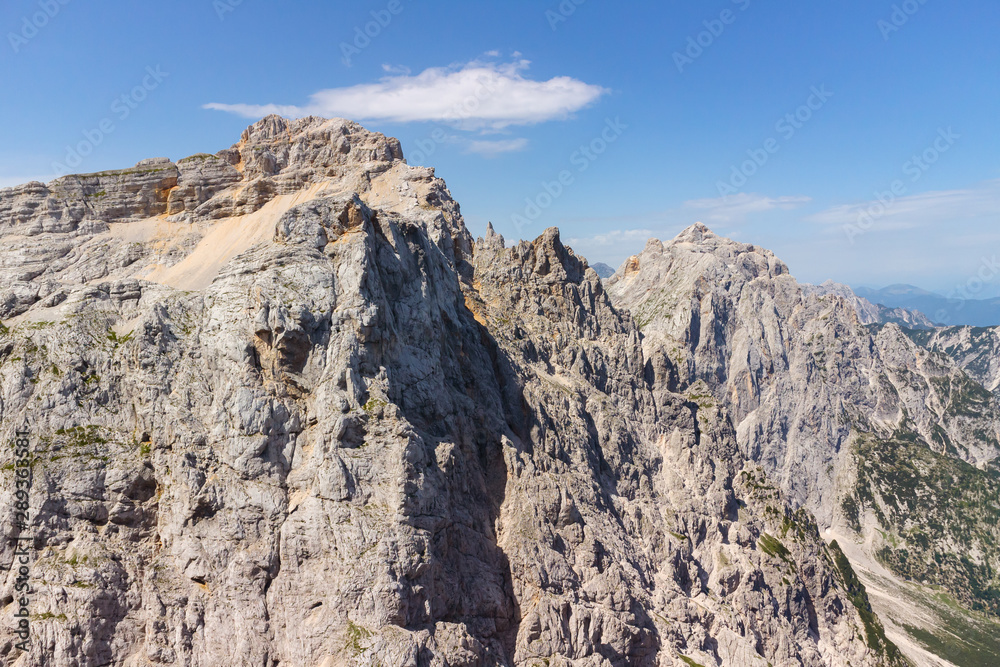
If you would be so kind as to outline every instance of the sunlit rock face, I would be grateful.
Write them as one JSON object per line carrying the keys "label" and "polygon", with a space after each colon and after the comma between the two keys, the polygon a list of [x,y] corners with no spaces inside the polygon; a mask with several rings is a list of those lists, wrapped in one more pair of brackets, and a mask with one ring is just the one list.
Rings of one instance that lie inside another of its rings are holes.
{"label": "sunlit rock face", "polygon": [[[832,485],[788,485],[789,475],[773,464],[783,449],[766,456],[744,447],[747,416],[762,404],[766,374],[795,364],[775,353],[789,343],[774,314],[760,324],[773,344],[767,355],[751,354],[748,339],[727,343],[723,316],[739,319],[706,281],[698,331],[712,322],[694,364],[682,365],[664,346],[671,332],[696,330],[692,316],[676,315],[677,327],[643,334],[647,320],[640,307],[629,314],[584,260],[562,244],[556,229],[510,248],[493,231],[475,242],[464,225],[458,205],[432,170],[407,166],[397,142],[343,120],[285,120],[273,116],[251,126],[234,148],[176,161],[153,159],[131,169],[0,190],[0,429],[30,431],[33,649],[23,656],[11,642],[0,644],[0,665],[574,666],[574,667],[700,665],[894,665],[900,661],[838,551],[822,541],[811,514],[785,501],[825,497]],[[762,251],[740,260],[741,282],[773,281],[758,297],[793,300],[796,288],[781,263]],[[0,509],[6,538],[22,536],[9,520],[14,504],[12,450],[2,448]],[[4,572],[4,618],[10,617],[14,576]],[[731,345],[746,347],[746,367],[732,368]],[[888,419],[899,406],[872,404],[877,417]],[[2,563],[13,560],[12,541],[0,542]]]}
{"label": "sunlit rock face", "polygon": [[[631,312],[642,332],[644,353],[669,388],[722,406],[733,419],[740,454],[760,465],[796,508],[806,508],[817,518],[824,532],[859,544],[858,556],[888,577],[942,587],[960,608],[996,615],[1000,612],[1000,555],[996,498],[1000,490],[1000,407],[997,400],[996,330],[968,328],[929,328],[917,312],[888,315],[839,285],[802,286],[770,251],[717,236],[702,225],[692,226],[670,242],[650,241],[642,253],[629,259],[606,284],[615,307]],[[899,620],[898,633],[918,624],[925,634],[919,643],[949,624],[912,616]],[[952,640],[931,639],[945,647]]]}

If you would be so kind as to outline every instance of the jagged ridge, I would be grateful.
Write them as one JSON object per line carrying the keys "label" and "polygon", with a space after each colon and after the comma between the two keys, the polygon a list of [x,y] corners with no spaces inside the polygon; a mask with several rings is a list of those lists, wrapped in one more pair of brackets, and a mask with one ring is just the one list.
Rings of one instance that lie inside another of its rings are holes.
{"label": "jagged ridge", "polygon": [[[474,245],[444,184],[430,170],[407,167],[395,143],[344,121],[267,119],[251,127],[232,151],[213,158],[147,163],[140,170],[66,179],[76,192],[35,184],[0,192],[3,269],[18,280],[5,294],[0,349],[0,424],[5,434],[30,423],[36,459],[33,496],[37,649],[20,659],[8,644],[0,653],[6,665],[262,664],[267,665],[645,665],[718,664],[891,665],[900,662],[848,570],[822,542],[810,514],[792,509],[764,472],[742,455],[723,404],[698,388],[680,394],[662,357],[649,357],[633,317],[615,308],[594,270],[562,244],[556,231],[509,249],[495,232]],[[115,185],[114,205],[89,202],[93,189]]]}
{"label": "jagged ridge", "polygon": [[[1000,568],[995,521],[996,505],[989,499],[1000,449],[1000,404],[963,366],[987,379],[993,376],[980,344],[971,344],[969,330],[915,331],[892,324],[865,326],[856,301],[833,290],[800,286],[771,252],[716,236],[702,225],[694,225],[667,245],[653,239],[641,254],[628,260],[607,284],[615,305],[633,312],[642,328],[647,357],[662,360],[662,373],[678,391],[696,390],[720,402],[733,416],[741,450],[750,460],[758,461],[796,505],[814,512],[824,529],[862,542],[868,556],[877,556],[899,575],[945,586],[968,606],[995,611]],[[985,331],[976,340],[991,339]]]}

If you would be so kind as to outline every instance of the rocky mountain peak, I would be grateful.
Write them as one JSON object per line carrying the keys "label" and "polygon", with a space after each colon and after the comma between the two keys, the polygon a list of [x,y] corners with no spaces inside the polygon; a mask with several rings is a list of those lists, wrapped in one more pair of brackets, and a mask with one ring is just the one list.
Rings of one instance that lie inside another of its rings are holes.
{"label": "rocky mountain peak", "polygon": [[491,222],[488,222],[485,237],[477,242],[477,245],[485,245],[491,247],[497,247],[501,249],[505,248],[505,241],[504,237],[496,232]]}
{"label": "rocky mountain peak", "polygon": [[580,282],[587,267],[586,260],[582,260],[571,250],[562,243],[559,230],[555,227],[546,229],[540,237],[531,243],[532,251],[526,258],[533,272],[540,276],[550,276],[553,281],[567,281],[575,283]]}
{"label": "rocky mountain peak", "polygon": [[0,266],[0,318],[17,317],[39,302],[55,306],[80,286],[136,279],[186,289],[205,289],[228,261],[273,236],[275,223],[287,212],[305,202],[325,198],[348,198],[357,194],[379,209],[422,221],[430,234],[457,266],[472,254],[472,241],[458,207],[444,183],[428,168],[407,166],[398,140],[370,131],[351,121],[313,117],[290,120],[271,115],[249,127],[236,144],[215,154],[200,153],[174,162],[167,158],[146,159],[131,168],[63,177],[49,184],[32,184],[0,191],[0,229],[14,233],[2,251],[29,261],[4,261]]}
{"label": "rocky mountain peak", "polygon": [[315,126],[317,119],[310,117],[295,122],[275,114],[271,114],[249,126],[242,134],[241,139],[242,143],[268,142],[289,134],[290,124]]}
{"label": "rocky mountain peak", "polygon": [[709,228],[701,222],[696,222],[677,235],[674,240],[675,243],[697,243],[701,242],[707,237],[716,237],[715,233]]}
{"label": "rocky mountain peak", "polygon": [[[640,254],[629,258],[622,267],[608,282],[608,286],[619,293],[632,293],[650,305],[649,297],[659,295],[655,302],[655,308],[660,309],[677,307],[684,311],[689,307],[681,295],[692,292],[700,298],[710,292],[725,294],[727,300],[737,300],[747,285],[756,280],[790,279],[787,266],[770,251],[750,244],[741,243],[715,234],[704,225],[699,223],[690,227],[666,244],[656,239],[651,239]],[[653,327],[658,326],[659,319],[654,318]],[[783,280],[780,285],[793,284]],[[670,285],[664,289],[664,280]]]}
{"label": "rocky mountain peak", "polygon": [[325,118],[312,116],[295,119],[288,119],[273,113],[249,126],[242,132],[240,144],[251,146],[272,145],[282,143],[294,143],[303,141],[308,135],[325,130],[335,135],[370,134],[363,126],[350,120],[339,118]]}
{"label": "rocky mountain peak", "polygon": [[[996,388],[995,331],[964,328],[930,330],[931,323],[919,313],[885,308],[861,299],[847,286],[829,283],[819,286],[800,285],[771,251],[718,237],[695,226],[661,248],[652,242],[607,283],[614,307],[631,312],[642,330],[645,357],[660,361],[655,375],[670,387],[719,403],[733,420],[741,453],[760,464],[796,506],[808,509],[831,534],[860,544],[854,553],[890,568],[879,576],[920,580],[944,586],[955,598],[971,608],[997,610],[994,580],[1000,570],[1000,554],[995,547],[995,511],[965,499],[993,492],[1000,453],[1000,405],[991,391]],[[896,636],[905,637],[910,617],[887,601],[880,611],[893,621]],[[949,492],[962,499],[960,510],[940,501]]]}
{"label": "rocky mountain peak", "polygon": [[716,234],[699,222],[677,236],[671,243],[672,247],[696,253],[711,253],[730,269],[752,278],[762,275],[773,277],[788,274],[788,267],[771,251],[752,244],[739,242]]}
{"label": "rocky mountain peak", "polygon": [[[239,161],[248,165],[250,174],[275,175],[289,169],[300,171],[299,177],[341,176],[342,172],[337,168],[352,164],[367,165],[369,169],[380,169],[371,163],[391,163],[404,160],[399,141],[367,130],[357,123],[343,119],[328,119],[313,117],[289,120],[273,114],[252,125],[243,132],[240,142],[229,150],[238,153]],[[224,152],[226,157],[237,157],[230,153]]]}
{"label": "rocky mountain peak", "polygon": [[[789,505],[785,496],[748,454],[745,416],[768,399],[768,383],[788,368],[789,337],[800,323],[778,321],[800,295],[769,254],[694,228],[689,241],[648,244],[640,267],[617,282],[622,290],[644,290],[653,309],[618,307],[595,272],[551,229],[509,248],[491,226],[475,246],[446,185],[431,170],[405,165],[397,142],[344,120],[268,118],[252,126],[232,149],[178,160],[145,161],[133,169],[69,177],[55,184],[0,191],[0,432],[32,423],[35,609],[40,652],[22,660],[0,646],[0,664],[20,667],[250,664],[628,667],[786,664],[885,667],[901,664],[849,569],[821,539],[812,516]],[[13,471],[12,448],[0,448],[0,475]],[[820,371],[797,355],[814,386]],[[0,562],[11,562],[11,540],[2,540]]]}

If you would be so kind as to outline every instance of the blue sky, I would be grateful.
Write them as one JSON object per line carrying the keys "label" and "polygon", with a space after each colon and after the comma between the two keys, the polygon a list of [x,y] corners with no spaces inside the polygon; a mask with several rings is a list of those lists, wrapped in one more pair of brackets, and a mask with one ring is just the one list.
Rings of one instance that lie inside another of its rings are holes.
{"label": "blue sky", "polygon": [[592,260],[617,265],[653,236],[666,239],[699,219],[724,235],[773,249],[802,281],[876,285],[906,281],[947,294],[972,283],[974,297],[1000,295],[1000,131],[1000,5],[993,0],[843,0],[837,3],[748,0],[608,3],[597,0],[430,2],[411,0],[265,2],[261,0],[179,0],[168,5],[107,0],[9,0],[0,7],[0,83],[5,97],[0,109],[0,186],[55,176],[81,141],[93,146],[74,173],[128,166],[148,156],[180,157],[230,146],[254,117],[274,108],[293,114],[348,115],[371,128],[400,138],[410,162],[434,166],[459,200],[473,234],[482,234],[488,220],[509,239],[536,237],[546,226],[560,226],[564,238]]}

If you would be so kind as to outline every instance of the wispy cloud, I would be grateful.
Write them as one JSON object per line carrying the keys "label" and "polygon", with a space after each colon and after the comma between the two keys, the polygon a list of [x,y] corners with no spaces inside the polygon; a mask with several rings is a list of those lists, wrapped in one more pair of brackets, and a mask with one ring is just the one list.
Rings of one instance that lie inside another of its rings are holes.
{"label": "wispy cloud", "polygon": [[810,202],[811,198],[803,196],[793,196],[771,197],[757,194],[742,193],[728,197],[690,200],[683,204],[683,209],[701,211],[701,217],[706,224],[734,224],[743,222],[752,214],[776,210],[791,210],[802,206]]}
{"label": "wispy cloud", "polygon": [[529,60],[519,60],[509,63],[475,61],[462,65],[428,69],[417,75],[394,73],[376,83],[323,90],[312,95],[310,103],[304,106],[280,104],[210,103],[205,108],[234,113],[251,119],[274,113],[290,117],[313,115],[345,117],[360,121],[417,122],[443,122],[464,130],[494,130],[564,119],[594,103],[610,91],[605,88],[565,76],[539,81],[528,78]]}
{"label": "wispy cloud", "polygon": [[607,232],[588,237],[569,238],[564,242],[577,253],[587,258],[591,263],[598,262],[604,262],[614,267],[618,266],[629,256],[639,251],[649,239],[662,235],[651,229],[626,229]]}
{"label": "wispy cloud", "polygon": [[[565,219],[560,222],[571,225],[613,227],[619,228],[589,236],[577,233],[567,243],[586,257],[616,266],[629,256],[640,251],[650,238],[671,239],[684,228],[698,221],[703,222],[719,231],[743,222],[755,215],[772,211],[796,209],[810,202],[811,198],[803,196],[785,196],[773,197],[746,193],[723,198],[689,200],[674,208],[663,211],[606,216]],[[625,225],[638,223],[645,225],[639,228],[621,229]]]}
{"label": "wispy cloud", "polygon": [[806,221],[834,227],[838,233],[843,226],[854,225],[868,213],[874,221],[871,226],[871,230],[894,231],[991,216],[995,217],[1000,209],[1000,178],[966,189],[930,192],[898,198],[886,205],[876,200],[854,204],[836,206],[806,217]]}
{"label": "wispy cloud", "polygon": [[506,140],[478,140],[470,141],[467,147],[467,152],[478,154],[490,158],[506,153],[522,151],[527,147],[529,143],[526,137]]}
{"label": "wispy cloud", "polygon": [[778,210],[793,210],[810,203],[812,199],[806,196],[787,196],[771,197],[763,195],[742,193],[723,198],[709,198],[684,201],[680,206],[665,210],[607,216],[588,216],[562,219],[563,223],[586,224],[618,225],[639,219],[666,230],[682,228],[699,221],[707,224],[711,222],[720,226],[744,222],[754,214]]}
{"label": "wispy cloud", "polygon": [[646,241],[656,236],[656,232],[649,229],[634,229],[630,230],[616,230],[606,233],[584,238],[572,238],[567,241],[571,246],[581,245],[602,246],[625,242]]}
{"label": "wispy cloud", "polygon": [[386,73],[391,74],[407,76],[411,74],[410,68],[401,65],[383,64],[382,68]]}

